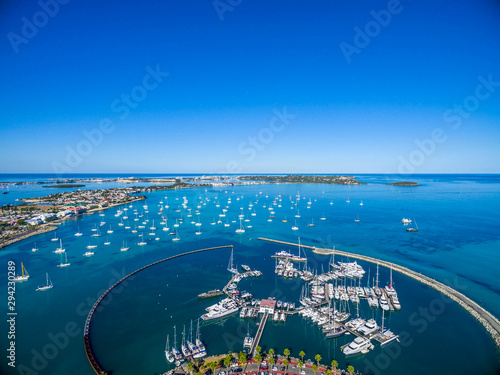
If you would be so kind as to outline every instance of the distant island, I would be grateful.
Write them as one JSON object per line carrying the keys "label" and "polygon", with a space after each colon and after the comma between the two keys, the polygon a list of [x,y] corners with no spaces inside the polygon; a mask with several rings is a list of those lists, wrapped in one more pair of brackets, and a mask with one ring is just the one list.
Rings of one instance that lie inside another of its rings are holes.
{"label": "distant island", "polygon": [[407,181],[403,181],[399,182],[387,183],[387,185],[402,186],[419,186],[419,184],[415,182]]}
{"label": "distant island", "polygon": [[86,186],[82,184],[58,184],[56,185],[45,185],[42,187],[47,188],[78,188]]}
{"label": "distant island", "polygon": [[354,176],[349,176],[329,175],[325,176],[313,175],[286,175],[280,176],[274,175],[270,176],[258,175],[253,175],[249,176],[242,176],[238,177],[239,180],[254,181],[262,181],[278,183],[315,183],[334,184],[353,185],[364,184],[356,180]]}

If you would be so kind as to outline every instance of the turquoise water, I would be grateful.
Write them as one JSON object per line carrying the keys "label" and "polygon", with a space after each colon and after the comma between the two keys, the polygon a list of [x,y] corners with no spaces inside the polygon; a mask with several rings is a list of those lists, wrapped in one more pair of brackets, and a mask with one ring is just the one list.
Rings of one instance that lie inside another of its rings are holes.
{"label": "turquoise water", "polygon": [[[105,211],[105,217],[93,214],[66,221],[57,232],[67,250],[70,267],[59,269],[60,256],[52,252],[57,246],[50,233],[31,238],[8,247],[0,252],[1,276],[7,280],[7,261],[23,262],[32,277],[28,281],[16,284],[16,370],[8,367],[5,359],[0,365],[0,373],[91,374],[92,370],[86,359],[83,344],[83,327],[87,313],[97,297],[116,280],[142,266],[174,254],[206,247],[233,244],[236,263],[249,265],[265,272],[261,278],[241,281],[240,290],[251,291],[258,299],[274,295],[280,299],[297,301],[302,283],[276,278],[271,254],[283,247],[256,240],[263,237],[295,242],[299,235],[304,244],[331,247],[393,261],[450,284],[500,317],[500,282],[497,276],[500,263],[499,215],[500,203],[500,176],[420,176],[411,178],[422,185],[416,188],[394,187],[378,184],[386,180],[384,176],[365,175],[358,178],[371,184],[358,186],[314,185],[274,185],[240,186],[222,190],[201,188],[148,194],[149,213],[135,223],[129,209],[130,225],[138,224],[148,217],[150,221],[136,235],[119,226],[115,208]],[[351,363],[358,371],[387,374],[432,374],[471,373],[496,374],[500,372],[499,358],[493,342],[481,325],[456,304],[442,299],[439,293],[395,272],[394,279],[403,310],[390,316],[385,322],[405,339],[381,349],[378,345],[366,356],[346,359],[339,349],[353,337],[325,340],[317,326],[297,316],[282,324],[268,323],[261,344],[265,351],[272,346],[278,353],[288,346],[296,356],[303,349],[311,359],[319,352],[325,364],[336,358],[342,368]],[[103,301],[102,310],[95,315],[91,337],[96,355],[104,368],[116,374],[154,374],[169,370],[163,352],[167,333],[173,343],[173,325],[177,325],[177,339],[179,343],[183,324],[187,330],[191,319],[197,319],[214,300],[198,301],[197,293],[222,286],[231,278],[226,269],[230,250],[223,249],[166,262],[137,274]],[[256,331],[256,321],[242,320],[236,315],[225,320],[202,325],[201,332],[210,354],[242,349],[243,336]],[[170,228],[181,213],[175,212],[185,195],[194,215],[199,198],[211,200],[200,208],[201,236],[195,235],[196,228],[183,210],[184,223],[178,228],[181,241],[173,242],[167,232],[160,230],[158,204],[166,195],[170,206],[166,213]],[[93,258],[82,257],[90,240],[91,228],[102,220],[106,221]],[[233,199],[223,220],[237,220],[229,228],[209,225],[226,204],[228,197]],[[241,206],[253,225],[242,235],[235,234]],[[402,217],[416,218],[420,231],[414,234],[406,232],[400,221]],[[328,258],[308,253],[309,265],[317,269],[326,268]],[[282,208],[275,207],[275,219],[269,223],[269,206],[278,194],[283,195]],[[300,191],[298,231],[291,230],[297,208],[289,202]],[[45,282],[45,271],[50,275],[55,287],[45,292],[35,292],[36,287]],[[362,316],[380,318],[380,312],[371,310],[363,300],[359,309]],[[389,271],[381,267],[380,276],[382,285],[389,281]],[[148,235],[153,218],[159,242]],[[113,227],[109,246],[103,245],[109,224]],[[248,203],[254,201],[257,217],[249,216]],[[125,239],[132,248],[124,253],[118,250]],[[142,230],[148,246],[136,246]],[[365,269],[375,275],[375,266],[362,262]],[[143,201],[133,205],[143,212]],[[40,251],[31,252],[35,240]],[[74,237],[78,227],[84,236]],[[7,291],[3,288],[1,297],[7,300]],[[306,227],[313,218],[316,227]],[[456,353],[463,353],[463,359],[457,360]],[[310,197],[312,201],[311,209],[306,208]],[[353,222],[359,214],[360,223]],[[216,199],[222,205],[215,208]],[[4,333],[9,328],[4,321]]]}

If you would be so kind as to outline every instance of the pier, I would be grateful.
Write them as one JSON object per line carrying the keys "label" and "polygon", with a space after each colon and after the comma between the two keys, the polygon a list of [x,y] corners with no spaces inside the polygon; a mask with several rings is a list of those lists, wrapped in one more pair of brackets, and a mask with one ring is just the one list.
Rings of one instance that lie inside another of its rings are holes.
{"label": "pier", "polygon": [[[344,251],[321,248],[300,244],[301,247],[311,249],[314,253],[324,255],[329,255],[333,254],[361,260],[386,267],[400,273],[435,289],[460,305],[482,324],[496,343],[498,350],[500,350],[500,321],[484,308],[472,300],[468,297],[449,286],[429,277],[410,269],[391,262],[385,261],[367,256]],[[299,247],[298,243],[289,242],[259,237],[259,240],[275,243],[288,246],[294,246]]]}
{"label": "pier", "polygon": [[269,314],[268,312],[265,312],[262,318],[258,329],[249,352],[249,354],[253,356],[258,345],[261,339]]}
{"label": "pier", "polygon": [[224,245],[226,246],[221,246],[202,249],[175,255],[152,263],[142,267],[123,277],[106,290],[97,300],[89,312],[86,321],[84,331],[84,344],[87,357],[89,362],[96,374],[101,375],[106,373],[101,367],[94,355],[93,352],[90,339],[90,332],[91,322],[95,312],[102,300],[118,285],[130,277],[148,268],[167,261],[193,254],[209,251],[233,247],[233,245]]}

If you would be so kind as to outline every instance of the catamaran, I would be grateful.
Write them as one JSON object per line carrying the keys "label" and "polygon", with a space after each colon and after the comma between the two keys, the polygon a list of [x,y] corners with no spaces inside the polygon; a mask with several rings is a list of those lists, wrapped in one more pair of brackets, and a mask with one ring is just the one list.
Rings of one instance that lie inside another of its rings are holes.
{"label": "catamaran", "polygon": [[46,285],[42,286],[38,286],[36,290],[37,291],[43,291],[49,289],[50,289],[54,286],[53,285],[48,275],[48,273],[46,273]]}
{"label": "catamaran", "polygon": [[18,282],[19,281],[24,281],[28,280],[30,276],[29,275],[27,271],[24,267],[23,263],[21,261],[21,269],[22,271],[21,275],[18,275],[14,277],[14,281]]}

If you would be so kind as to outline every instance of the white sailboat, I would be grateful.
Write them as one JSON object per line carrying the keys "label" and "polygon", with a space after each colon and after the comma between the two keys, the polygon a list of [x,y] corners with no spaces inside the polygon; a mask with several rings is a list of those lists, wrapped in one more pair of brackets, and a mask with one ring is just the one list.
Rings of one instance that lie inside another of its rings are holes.
{"label": "white sailboat", "polygon": [[240,220],[240,228],[236,229],[236,231],[235,232],[239,234],[244,233],[245,233],[245,229],[243,227],[242,222],[242,218],[238,219]]}
{"label": "white sailboat", "polygon": [[[71,263],[68,263],[67,257],[67,253],[65,253],[65,263],[64,261],[63,263],[61,258],[61,263],[57,266],[60,267],[66,267],[70,266]],[[62,254],[61,257],[62,259]]]}
{"label": "white sailboat", "polygon": [[50,289],[54,286],[53,285],[48,275],[48,273],[46,273],[46,285],[42,286],[38,286],[36,290],[37,291],[42,291]]}
{"label": "white sailboat", "polygon": [[21,275],[18,275],[14,277],[14,281],[18,282],[20,281],[24,281],[28,280],[30,276],[27,271],[24,267],[23,263],[21,261],[21,268],[22,272]]}
{"label": "white sailboat", "polygon": [[108,234],[112,234],[114,231],[113,232],[112,228],[110,223],[110,227],[108,231],[107,232]]}
{"label": "white sailboat", "polygon": [[32,247],[32,252],[35,252],[39,250],[36,246],[36,242],[35,241],[33,248]]}
{"label": "white sailboat", "polygon": [[139,246],[143,246],[147,244],[148,243],[144,242],[143,235],[142,233],[140,236],[141,237],[141,241],[139,242],[138,243]]}
{"label": "white sailboat", "polygon": [[231,273],[235,274],[239,274],[239,272],[235,266],[234,268],[233,259],[233,250],[232,248],[231,253],[230,259],[229,261],[227,270]]}
{"label": "white sailboat", "polygon": [[78,227],[78,231],[73,235],[78,237],[83,235],[84,234],[80,232],[79,225]]}
{"label": "white sailboat", "polygon": [[54,253],[59,254],[64,253],[66,251],[62,246],[62,239],[60,239],[60,247],[55,250]]}
{"label": "white sailboat", "polygon": [[172,240],[175,241],[180,241],[180,238],[178,234],[178,231],[176,231],[175,236]]}
{"label": "white sailboat", "polygon": [[129,250],[129,247],[127,247],[126,241],[123,241],[123,245],[120,250],[120,251],[124,252],[122,251],[125,251]]}
{"label": "white sailboat", "polygon": [[295,219],[295,224],[294,227],[293,225],[291,229],[295,231],[298,230],[297,224]]}
{"label": "white sailboat", "polygon": [[56,233],[54,233],[54,238],[53,238],[50,240],[54,242],[58,240],[57,235],[56,237]]}
{"label": "white sailboat", "polygon": [[175,359],[169,346],[169,335],[167,335],[167,338],[165,352],[165,356],[167,360],[169,363],[173,363]]}

